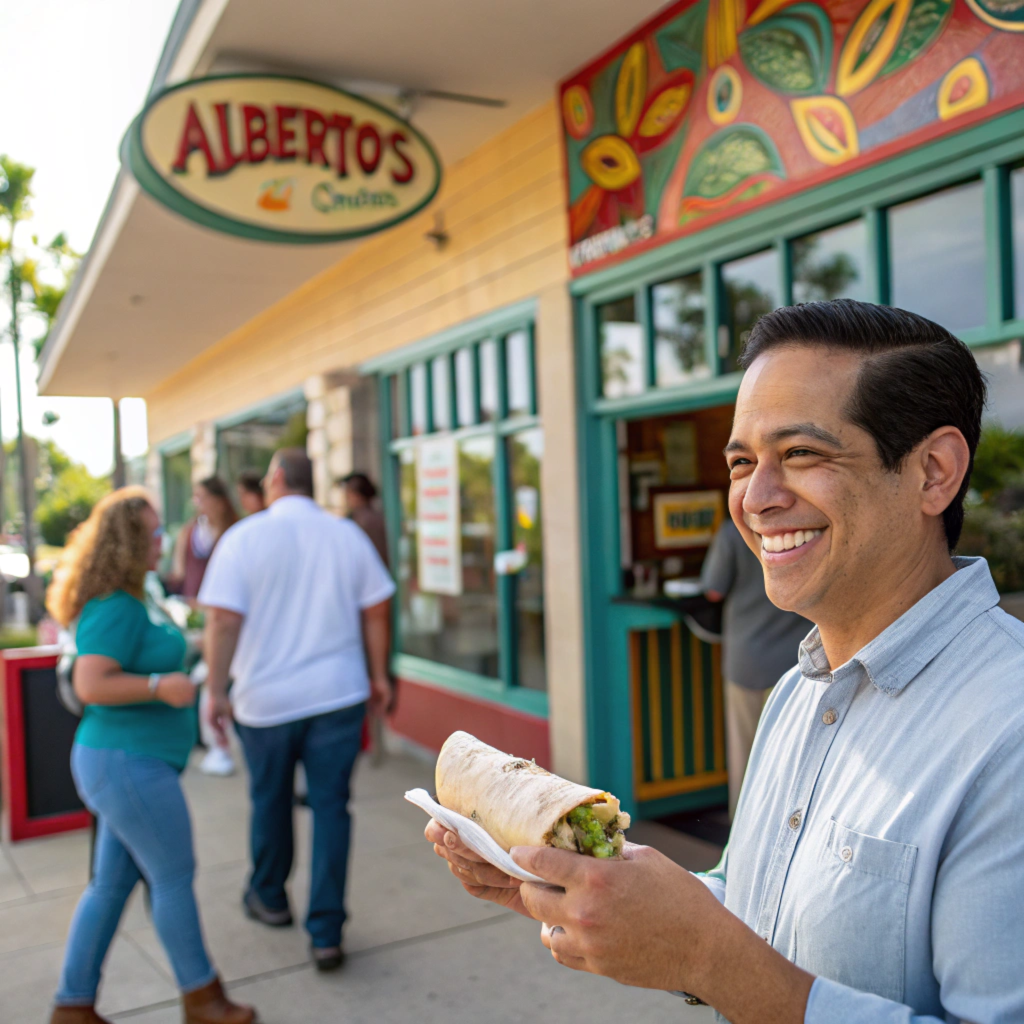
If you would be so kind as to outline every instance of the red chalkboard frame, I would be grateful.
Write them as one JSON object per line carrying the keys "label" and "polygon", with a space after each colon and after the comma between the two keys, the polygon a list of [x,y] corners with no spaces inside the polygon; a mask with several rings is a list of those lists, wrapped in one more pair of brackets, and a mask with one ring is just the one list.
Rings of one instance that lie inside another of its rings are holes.
{"label": "red chalkboard frame", "polygon": [[25,729],[21,674],[25,669],[56,667],[60,648],[52,647],[13,649],[0,652],[3,664],[2,693],[2,715],[0,719],[0,744],[2,748],[1,766],[4,834],[8,841],[14,842],[86,828],[91,825],[91,815],[85,810],[33,818],[28,817],[28,795],[26,769]]}

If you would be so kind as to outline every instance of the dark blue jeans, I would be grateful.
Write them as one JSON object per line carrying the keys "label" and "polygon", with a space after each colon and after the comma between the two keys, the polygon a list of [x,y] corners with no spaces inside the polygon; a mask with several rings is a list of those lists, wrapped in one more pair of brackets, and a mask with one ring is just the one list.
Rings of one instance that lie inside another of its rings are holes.
{"label": "dark blue jeans", "polygon": [[339,946],[345,916],[345,892],[351,825],[348,805],[351,774],[359,751],[366,703],[276,726],[264,727],[236,726],[248,764],[252,805],[251,832],[252,871],[248,887],[268,909],[282,910],[288,907],[285,885],[293,864],[293,795],[296,763],[303,762],[307,780],[309,805],[313,815],[313,843],[309,908],[305,923],[314,947]]}

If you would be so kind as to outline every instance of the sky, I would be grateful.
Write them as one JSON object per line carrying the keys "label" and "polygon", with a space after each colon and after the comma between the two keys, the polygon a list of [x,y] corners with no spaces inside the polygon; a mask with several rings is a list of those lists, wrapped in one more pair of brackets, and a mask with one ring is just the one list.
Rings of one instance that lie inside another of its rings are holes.
{"label": "sky", "polygon": [[[5,99],[0,114],[0,152],[17,161],[35,167],[33,217],[21,230],[24,243],[36,234],[44,244],[63,230],[76,250],[84,253],[90,244],[118,170],[118,150],[122,136],[143,103],[179,0],[33,0],[23,4],[5,3],[0,38],[0,66],[4,72]],[[97,475],[109,472],[113,462],[111,404],[105,399],[38,397],[30,347],[21,353],[25,430],[36,437],[48,437]],[[0,344],[0,421],[5,440],[17,434],[13,348],[6,338]],[[128,458],[146,450],[145,404],[140,398],[122,401],[123,448]],[[46,411],[58,413],[60,420],[50,428],[41,423]],[[29,339],[39,332],[38,325],[25,324],[24,333]]]}

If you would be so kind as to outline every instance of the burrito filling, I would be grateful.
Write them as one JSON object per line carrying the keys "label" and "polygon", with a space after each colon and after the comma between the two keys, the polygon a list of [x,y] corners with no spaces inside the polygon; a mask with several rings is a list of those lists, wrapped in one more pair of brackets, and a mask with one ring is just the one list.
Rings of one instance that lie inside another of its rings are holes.
{"label": "burrito filling", "polygon": [[623,829],[629,826],[629,816],[618,812],[608,804],[603,802],[592,805],[582,805],[575,808],[559,821],[555,828],[552,843],[553,847],[574,851],[599,858],[610,858],[620,855],[624,841]]}

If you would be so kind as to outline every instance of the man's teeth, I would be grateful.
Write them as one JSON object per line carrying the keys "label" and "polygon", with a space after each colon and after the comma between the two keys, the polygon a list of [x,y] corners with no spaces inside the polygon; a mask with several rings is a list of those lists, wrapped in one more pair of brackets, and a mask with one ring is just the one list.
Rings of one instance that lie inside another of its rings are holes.
{"label": "man's teeth", "polygon": [[770,536],[762,536],[762,549],[769,552],[780,552],[800,547],[822,534],[821,528],[814,530],[800,531]]}

